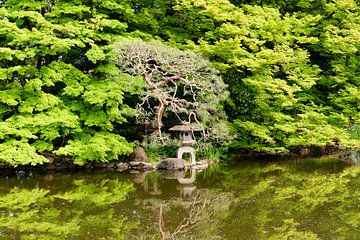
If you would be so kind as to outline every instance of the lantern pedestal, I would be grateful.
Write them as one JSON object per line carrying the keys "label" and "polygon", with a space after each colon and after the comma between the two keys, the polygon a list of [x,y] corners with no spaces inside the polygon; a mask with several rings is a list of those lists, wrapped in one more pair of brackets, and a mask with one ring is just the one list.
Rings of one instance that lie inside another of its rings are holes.
{"label": "lantern pedestal", "polygon": [[183,146],[179,147],[179,148],[177,152],[177,158],[182,159],[184,153],[189,153],[190,155],[191,161],[191,165],[196,165],[195,152],[192,146]]}

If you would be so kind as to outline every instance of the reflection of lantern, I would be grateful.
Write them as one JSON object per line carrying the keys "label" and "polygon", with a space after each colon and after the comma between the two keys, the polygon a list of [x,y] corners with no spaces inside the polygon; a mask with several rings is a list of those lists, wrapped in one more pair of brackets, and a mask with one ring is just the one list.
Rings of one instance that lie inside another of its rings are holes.
{"label": "reflection of lantern", "polygon": [[195,168],[191,168],[191,174],[190,178],[179,178],[177,179],[180,184],[191,184],[195,182],[196,178],[196,170]]}
{"label": "reflection of lantern", "polygon": [[168,130],[171,131],[179,132],[179,136],[181,143],[181,147],[179,147],[177,154],[177,158],[182,159],[183,154],[185,153],[189,153],[191,157],[191,164],[196,164],[195,155],[194,148],[193,150],[192,144],[193,146],[196,142],[197,141],[192,138],[193,136],[193,132],[197,131],[201,131],[196,129],[192,128],[188,125],[177,125],[173,127]]}
{"label": "reflection of lantern", "polygon": [[180,191],[180,195],[184,198],[190,198],[195,190],[196,188],[196,187],[193,183],[195,182],[196,178],[196,169],[192,168],[191,169],[191,174],[190,178],[179,178],[177,179],[180,184],[181,184]]}
{"label": "reflection of lantern", "polygon": [[194,191],[196,190],[196,186],[192,184],[187,184],[189,185],[182,185],[179,187],[178,188],[180,191],[180,196],[185,199],[187,199],[191,198],[191,195],[192,197]]}

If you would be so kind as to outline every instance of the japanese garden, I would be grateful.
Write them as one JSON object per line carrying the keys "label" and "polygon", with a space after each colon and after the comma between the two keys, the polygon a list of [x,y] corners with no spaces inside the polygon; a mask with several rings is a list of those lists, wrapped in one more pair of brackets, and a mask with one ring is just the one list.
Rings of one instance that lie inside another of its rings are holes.
{"label": "japanese garden", "polygon": [[359,239],[360,209],[359,201],[360,163],[360,2],[355,0],[67,0],[0,0],[0,239]]}

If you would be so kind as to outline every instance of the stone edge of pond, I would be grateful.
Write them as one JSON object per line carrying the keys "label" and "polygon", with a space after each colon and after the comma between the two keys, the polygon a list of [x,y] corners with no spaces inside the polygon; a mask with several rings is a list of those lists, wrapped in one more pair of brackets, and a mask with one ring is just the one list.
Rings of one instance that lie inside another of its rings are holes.
{"label": "stone edge of pond", "polygon": [[0,169],[15,170],[37,170],[52,171],[75,170],[89,170],[96,169],[111,170],[121,172],[136,172],[151,171],[162,170],[177,171],[181,171],[188,168],[193,168],[204,169],[208,167],[208,165],[214,163],[211,161],[199,161],[194,165],[184,162],[184,160],[175,158],[172,160],[182,161],[182,165],[181,163],[169,168],[163,166],[164,161],[166,161],[169,159],[164,159],[157,163],[151,163],[143,161],[117,162],[119,163],[107,162],[100,162],[88,163],[81,166],[70,163],[64,162],[51,163],[47,163],[40,165],[35,166],[27,165],[14,166],[6,165],[0,166]]}

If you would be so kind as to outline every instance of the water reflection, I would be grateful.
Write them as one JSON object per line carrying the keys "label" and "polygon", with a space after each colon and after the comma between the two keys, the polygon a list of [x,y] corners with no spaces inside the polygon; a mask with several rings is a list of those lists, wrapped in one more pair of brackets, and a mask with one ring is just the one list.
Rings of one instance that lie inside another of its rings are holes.
{"label": "water reflection", "polygon": [[[164,179],[170,180],[174,180],[178,181],[175,188],[179,191],[179,196],[185,199],[187,199],[192,196],[196,189],[195,180],[196,182],[197,169],[195,168],[190,168],[185,171],[164,171],[152,172],[154,171],[146,172],[137,172],[132,174],[132,181],[143,191],[147,194],[151,196],[157,196],[162,195],[163,192],[160,185],[164,182]],[[164,185],[163,188],[168,188],[168,185]],[[169,191],[169,189],[165,189],[165,193]]]}
{"label": "water reflection", "polygon": [[[132,229],[137,227],[137,222],[132,221],[128,221],[127,216],[118,213],[114,207],[115,206],[125,201],[127,195],[135,190],[131,182],[105,178],[101,180],[94,179],[67,177],[67,175],[60,175],[48,174],[42,177],[38,176],[34,177],[30,174],[27,178],[24,173],[20,176],[16,173],[17,182],[12,176],[1,180],[2,186],[7,186],[0,189],[0,231],[1,239],[99,239],[103,238],[124,239],[126,234]],[[50,181],[53,185],[48,185]]]}
{"label": "water reflection", "polygon": [[[200,173],[195,169],[172,176],[167,173],[155,173],[150,177],[152,188],[156,187],[162,194],[158,196],[148,194],[142,197],[147,199],[142,208],[152,208],[150,218],[152,222],[142,221],[141,226],[148,226],[147,234],[155,239],[335,239],[354,239],[360,238],[360,232],[357,228],[360,221],[360,192],[356,190],[360,184],[360,168],[347,165],[335,159],[313,159],[309,160],[290,162],[255,162],[226,167],[212,167]],[[169,180],[164,181],[164,176]],[[134,236],[139,236],[137,231]]]}
{"label": "water reflection", "polygon": [[193,194],[196,188],[196,184],[195,186],[194,183],[196,179],[196,175],[197,171],[196,168],[191,168],[190,171],[191,173],[190,177],[186,178],[185,177],[176,179],[179,183],[180,184],[177,189],[180,191],[180,196],[184,198],[185,199],[189,199]]}
{"label": "water reflection", "polygon": [[[230,208],[231,199],[229,193],[222,193],[217,190],[213,190],[208,188],[197,188],[196,176],[202,172],[195,168],[191,168],[186,171],[169,172],[169,171],[138,173],[134,174],[132,178],[139,191],[141,198],[136,204],[138,207],[136,211],[146,215],[142,215],[141,229],[136,229],[133,233],[131,239],[190,239],[208,239],[221,239],[221,236],[216,237],[223,218],[222,215]],[[146,237],[141,233],[146,231]],[[218,221],[213,221],[213,217]]]}
{"label": "water reflection", "polygon": [[350,166],[333,159],[314,159],[305,161],[263,162],[246,162],[232,166],[214,165],[203,171],[192,169],[186,172],[150,172],[127,174],[112,172],[50,173],[42,174],[26,172],[0,173],[0,239],[201,239],[360,239],[360,190],[360,167]]}

